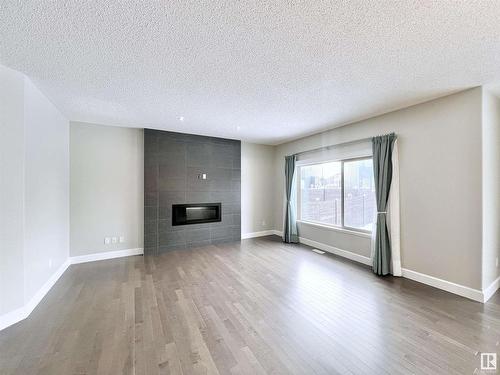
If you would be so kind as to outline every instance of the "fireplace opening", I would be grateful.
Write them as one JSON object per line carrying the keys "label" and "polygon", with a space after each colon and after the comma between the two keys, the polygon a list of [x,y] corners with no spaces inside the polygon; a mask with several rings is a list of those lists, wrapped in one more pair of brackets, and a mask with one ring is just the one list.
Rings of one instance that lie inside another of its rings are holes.
{"label": "fireplace opening", "polygon": [[221,222],[221,203],[198,203],[196,204],[176,204],[172,205],[172,226],[183,225],[216,222]]}

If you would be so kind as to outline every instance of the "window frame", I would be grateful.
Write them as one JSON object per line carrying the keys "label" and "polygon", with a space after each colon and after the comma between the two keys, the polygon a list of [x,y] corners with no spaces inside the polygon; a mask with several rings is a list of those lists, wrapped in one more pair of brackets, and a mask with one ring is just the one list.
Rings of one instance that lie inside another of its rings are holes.
{"label": "window frame", "polygon": [[[298,221],[314,225],[319,225],[332,228],[336,230],[344,230],[347,232],[355,232],[365,234],[372,234],[372,231],[346,226],[344,224],[344,201],[345,199],[344,194],[345,190],[344,183],[344,163],[349,162],[365,160],[373,160],[373,155],[363,156],[343,159],[331,160],[325,160],[320,162],[300,163],[296,168],[296,173],[297,179],[296,183],[297,193],[297,213]],[[319,165],[328,163],[337,162],[341,163],[341,212],[340,225],[331,224],[318,221],[303,219],[302,216],[301,186],[300,182],[301,182],[302,167],[314,165]]]}

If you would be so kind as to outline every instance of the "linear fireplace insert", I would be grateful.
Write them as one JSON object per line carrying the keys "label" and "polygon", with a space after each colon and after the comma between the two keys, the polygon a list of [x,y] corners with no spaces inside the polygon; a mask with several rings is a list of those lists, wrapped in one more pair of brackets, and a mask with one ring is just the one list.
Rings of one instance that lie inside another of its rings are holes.
{"label": "linear fireplace insert", "polygon": [[195,204],[172,204],[172,225],[175,226],[180,225],[195,224],[215,222],[221,222],[221,203],[197,203]]}

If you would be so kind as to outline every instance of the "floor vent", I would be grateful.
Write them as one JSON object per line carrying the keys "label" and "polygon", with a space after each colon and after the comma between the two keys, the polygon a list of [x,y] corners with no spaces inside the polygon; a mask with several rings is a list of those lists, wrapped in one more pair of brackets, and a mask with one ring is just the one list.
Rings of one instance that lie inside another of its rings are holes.
{"label": "floor vent", "polygon": [[320,254],[325,254],[325,252],[321,250],[317,249],[312,249],[313,252]]}

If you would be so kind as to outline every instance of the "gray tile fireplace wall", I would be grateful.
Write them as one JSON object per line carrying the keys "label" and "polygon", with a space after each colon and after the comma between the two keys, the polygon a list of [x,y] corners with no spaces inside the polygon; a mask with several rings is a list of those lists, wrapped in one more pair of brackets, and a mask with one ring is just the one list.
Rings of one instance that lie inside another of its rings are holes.
{"label": "gray tile fireplace wall", "polygon": [[[241,236],[241,146],[240,141],[145,129],[144,138],[144,246],[146,254],[158,254],[166,251],[200,246],[229,241],[239,240]],[[222,222],[172,226],[172,204],[197,203],[222,203]],[[201,174],[206,174],[206,179],[199,178]]]}

